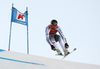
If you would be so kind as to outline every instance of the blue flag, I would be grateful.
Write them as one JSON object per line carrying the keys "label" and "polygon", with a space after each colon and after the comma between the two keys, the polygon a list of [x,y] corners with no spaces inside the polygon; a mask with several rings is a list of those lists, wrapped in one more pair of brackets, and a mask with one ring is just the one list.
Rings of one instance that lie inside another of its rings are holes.
{"label": "blue flag", "polygon": [[22,13],[16,9],[17,8],[12,7],[12,11],[11,22],[15,22],[20,24],[25,25],[27,26],[28,24],[28,11],[26,11],[23,13]]}

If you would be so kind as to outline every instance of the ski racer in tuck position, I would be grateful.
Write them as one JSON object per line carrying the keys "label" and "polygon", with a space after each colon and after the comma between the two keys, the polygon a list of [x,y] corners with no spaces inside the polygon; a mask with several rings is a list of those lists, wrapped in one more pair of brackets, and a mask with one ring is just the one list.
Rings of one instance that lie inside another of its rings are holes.
{"label": "ski racer in tuck position", "polygon": [[[59,55],[63,55],[59,48],[58,47],[57,42],[59,42],[61,47],[62,47],[62,48],[64,52],[64,54],[65,56],[69,54],[68,47],[69,49],[69,46],[63,33],[62,32],[62,31],[58,25],[58,24],[57,20],[53,19],[50,24],[50,25],[47,26],[45,31],[46,35],[46,39],[47,41],[50,45],[52,50],[57,51],[58,56]],[[57,33],[58,31],[59,35]]]}

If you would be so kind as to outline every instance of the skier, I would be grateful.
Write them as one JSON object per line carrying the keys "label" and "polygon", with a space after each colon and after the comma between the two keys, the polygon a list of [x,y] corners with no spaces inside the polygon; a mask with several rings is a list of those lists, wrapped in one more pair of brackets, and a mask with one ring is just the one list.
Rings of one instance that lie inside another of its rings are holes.
{"label": "skier", "polygon": [[[57,20],[53,19],[51,22],[51,24],[47,26],[45,31],[46,35],[46,39],[47,41],[50,45],[52,50],[57,51],[58,56],[59,55],[63,55],[59,48],[58,47],[57,42],[59,41],[60,44],[64,52],[64,54],[65,56],[69,54],[69,51],[67,50],[69,47],[69,46],[64,35],[63,35],[62,31],[58,25],[56,24],[58,24]],[[59,36],[57,33],[57,32],[60,34]]]}

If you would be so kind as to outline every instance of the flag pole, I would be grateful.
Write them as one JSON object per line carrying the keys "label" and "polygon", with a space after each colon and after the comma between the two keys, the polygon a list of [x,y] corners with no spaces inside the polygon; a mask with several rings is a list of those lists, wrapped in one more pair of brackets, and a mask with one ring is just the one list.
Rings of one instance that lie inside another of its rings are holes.
{"label": "flag pole", "polygon": [[27,19],[26,17],[27,21],[27,54],[29,54],[29,38],[28,33],[29,35],[28,30],[28,7],[26,7]]}
{"label": "flag pole", "polygon": [[9,42],[8,51],[10,51],[10,47],[11,39],[11,33],[12,25],[12,21],[10,24],[10,31],[9,38]]}
{"label": "flag pole", "polygon": [[[10,24],[10,31],[9,38],[9,42],[8,51],[10,51],[10,47],[11,39],[11,33],[12,25],[12,21]],[[14,6],[13,2],[12,4],[12,8]],[[11,18],[12,16],[14,14],[11,14]]]}

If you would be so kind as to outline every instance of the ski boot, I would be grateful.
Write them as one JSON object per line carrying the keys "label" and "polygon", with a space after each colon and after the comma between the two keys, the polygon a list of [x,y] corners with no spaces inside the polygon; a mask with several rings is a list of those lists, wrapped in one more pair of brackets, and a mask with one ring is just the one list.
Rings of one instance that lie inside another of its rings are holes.
{"label": "ski boot", "polygon": [[58,54],[56,55],[63,55],[59,49],[56,49],[56,50]]}
{"label": "ski boot", "polygon": [[71,53],[66,49],[64,49],[64,56],[66,56]]}

